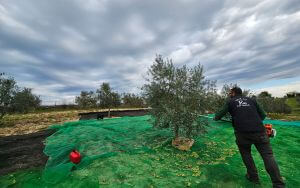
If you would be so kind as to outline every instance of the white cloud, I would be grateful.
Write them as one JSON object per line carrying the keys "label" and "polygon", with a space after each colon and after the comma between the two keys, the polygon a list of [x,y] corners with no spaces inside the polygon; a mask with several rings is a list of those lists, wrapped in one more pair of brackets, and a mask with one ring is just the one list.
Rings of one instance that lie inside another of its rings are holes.
{"label": "white cloud", "polygon": [[170,58],[173,60],[175,64],[178,64],[187,63],[187,62],[192,56],[192,54],[188,46],[181,46],[180,48],[170,54]]}
{"label": "white cloud", "polygon": [[286,93],[295,91],[300,92],[300,82],[298,81],[299,82],[294,82],[287,84],[282,85],[280,86],[272,87],[268,87],[256,90],[255,89],[255,94],[258,94],[263,91],[267,91],[273,95],[271,96],[278,97],[282,97],[286,95]]}
{"label": "white cloud", "polygon": [[204,50],[205,50],[206,47],[205,44],[204,44],[200,42],[201,43],[195,43],[190,45],[189,47],[192,54],[195,55],[200,52]]}

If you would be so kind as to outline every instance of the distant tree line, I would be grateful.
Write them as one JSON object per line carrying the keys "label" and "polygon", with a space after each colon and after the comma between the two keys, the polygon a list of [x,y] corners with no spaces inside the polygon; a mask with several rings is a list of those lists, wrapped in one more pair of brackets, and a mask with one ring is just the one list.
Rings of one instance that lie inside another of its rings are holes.
{"label": "distant tree line", "polygon": [[294,92],[290,92],[286,93],[286,97],[291,98],[295,98],[293,97],[299,98],[300,96],[300,92],[292,91]]}
{"label": "distant tree line", "polygon": [[6,76],[4,73],[0,73],[0,121],[6,114],[11,113],[27,113],[35,110],[40,106],[41,102],[39,96],[33,94],[31,88],[20,88],[17,84],[14,78]]}
{"label": "distant tree line", "polygon": [[291,113],[291,107],[286,104],[286,98],[282,98],[272,97],[272,95],[266,91],[264,91],[262,92],[256,96],[256,99],[258,102],[263,108],[267,113],[284,113],[286,114]]}
{"label": "distant tree line", "polygon": [[145,100],[140,96],[136,94],[130,93],[124,93],[120,94],[117,92],[112,90],[109,83],[103,82],[100,86],[100,88],[95,91],[81,91],[80,95],[75,97],[75,102],[79,107],[80,108],[105,108],[109,109],[119,107],[125,107],[138,108],[145,107]]}

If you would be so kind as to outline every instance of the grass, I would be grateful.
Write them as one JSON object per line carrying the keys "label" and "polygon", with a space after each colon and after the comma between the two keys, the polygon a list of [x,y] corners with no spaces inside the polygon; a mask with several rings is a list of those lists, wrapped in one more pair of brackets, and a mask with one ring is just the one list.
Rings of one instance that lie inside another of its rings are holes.
{"label": "grass", "polygon": [[300,115],[300,105],[298,101],[297,102],[296,98],[288,98],[286,101],[286,102],[292,109],[292,114],[299,115]]}
{"label": "grass", "polygon": [[267,117],[272,119],[275,120],[291,121],[300,121],[300,113],[299,115],[297,114],[292,114],[276,113],[267,113]]}
{"label": "grass", "polygon": [[290,114],[278,113],[268,113],[267,116],[272,119],[277,119],[287,121],[300,121],[300,105],[296,99],[297,98],[287,98],[286,103],[287,105],[291,107],[292,112]]}
{"label": "grass", "polygon": [[[112,155],[108,157],[95,159],[89,164],[83,166],[73,171],[69,171],[59,183],[50,185],[44,182],[42,178],[43,173],[43,169],[30,169],[26,171],[22,171],[0,177],[0,187],[111,187],[220,187],[224,188],[245,187],[256,187],[243,178],[246,172],[236,145],[233,130],[231,124],[219,121],[220,122],[211,122],[208,130],[208,134],[197,138],[195,143],[191,150],[187,152],[177,150],[171,146],[171,142],[165,142],[161,145],[157,145],[146,152],[138,152],[133,154],[129,152],[120,152],[116,155]],[[300,172],[298,168],[300,165],[300,142],[299,137],[300,131],[300,127],[294,126],[288,126],[274,125],[278,134],[276,138],[271,140],[275,157],[278,163],[283,177],[288,187],[300,187]],[[126,119],[122,118],[112,120],[104,120],[103,122],[107,128],[103,130],[110,131],[118,128],[119,137],[115,138],[112,136],[104,137],[106,142],[112,139],[120,140],[125,139],[125,141],[129,139],[128,135],[133,135],[129,138],[136,139],[143,139],[146,130],[151,131],[148,116],[127,118],[130,121],[137,123],[134,125],[128,124],[131,128],[121,131]],[[253,148],[253,156],[257,166],[262,185],[257,187],[271,187],[271,182],[264,168],[263,162],[257,151]],[[97,121],[87,121],[85,125],[95,125],[95,127],[102,127]],[[75,123],[73,127],[83,131],[85,127]],[[141,140],[137,140],[132,146],[139,145]],[[88,144],[83,147],[93,147],[93,144]],[[60,134],[56,135],[65,138],[67,135]],[[70,131],[70,123],[65,129]],[[124,143],[116,142],[112,142],[115,145]],[[123,132],[127,133],[121,136]]]}
{"label": "grass", "polygon": [[278,119],[288,121],[300,121],[300,105],[296,99],[297,98],[287,98],[286,103],[287,105],[291,107],[292,112],[290,114],[276,113],[268,113],[268,117],[270,117],[272,119]]}

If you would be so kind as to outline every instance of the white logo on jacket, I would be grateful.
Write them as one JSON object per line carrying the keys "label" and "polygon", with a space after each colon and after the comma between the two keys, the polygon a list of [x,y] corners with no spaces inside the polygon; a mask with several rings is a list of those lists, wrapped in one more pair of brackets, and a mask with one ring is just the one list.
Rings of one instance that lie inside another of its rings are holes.
{"label": "white logo on jacket", "polygon": [[247,99],[237,98],[239,99],[234,100],[238,102],[237,108],[238,107],[246,107],[251,105],[247,103]]}

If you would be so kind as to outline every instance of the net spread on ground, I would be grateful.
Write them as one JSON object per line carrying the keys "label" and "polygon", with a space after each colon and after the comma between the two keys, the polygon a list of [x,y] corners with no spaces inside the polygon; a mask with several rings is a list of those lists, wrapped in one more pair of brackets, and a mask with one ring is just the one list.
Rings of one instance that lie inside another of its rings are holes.
{"label": "net spread on ground", "polygon": [[[209,121],[208,133],[195,139],[195,143],[189,151],[180,151],[171,146],[173,135],[171,130],[158,130],[151,127],[152,116],[127,117],[99,120],[93,120],[70,122],[63,125],[54,125],[50,129],[57,129],[55,133],[46,139],[44,153],[50,157],[44,169],[32,169],[15,173],[0,177],[0,185],[4,187],[109,187],[183,187],[187,186],[196,187],[219,187],[253,187],[244,177],[246,171],[237,148],[231,123],[220,121],[216,122],[211,119],[212,115],[206,117]],[[275,157],[278,162],[283,177],[289,187],[300,187],[300,172],[297,168],[300,164],[300,122],[289,122],[266,120],[265,124],[270,122],[278,132],[276,138],[271,140]],[[263,162],[258,153],[253,147],[253,154],[263,187],[271,187],[271,182],[264,168]],[[77,165],[70,162],[69,155],[74,148],[83,156],[81,162]]]}

